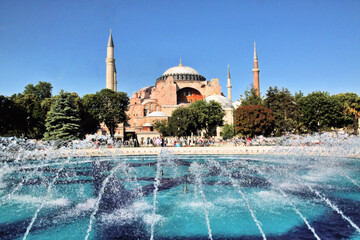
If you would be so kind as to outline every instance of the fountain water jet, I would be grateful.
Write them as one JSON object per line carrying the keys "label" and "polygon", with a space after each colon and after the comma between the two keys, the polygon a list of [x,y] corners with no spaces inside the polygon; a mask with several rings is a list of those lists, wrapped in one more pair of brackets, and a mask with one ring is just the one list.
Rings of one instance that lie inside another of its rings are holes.
{"label": "fountain water jet", "polygon": [[212,161],[211,163],[215,165],[218,169],[220,169],[222,174],[226,175],[229,179],[233,187],[235,187],[240,194],[244,201],[253,219],[253,220],[258,228],[264,240],[266,240],[266,236],[264,232],[261,227],[261,224],[256,217],[250,205],[249,201],[242,190],[241,189],[240,185],[232,178],[231,173],[218,163],[219,162]]}
{"label": "fountain water jet", "polygon": [[343,219],[345,220],[360,233],[360,229],[349,217],[345,216],[343,212],[334,204],[327,198],[325,197],[316,190],[311,187],[312,186],[307,185],[308,188],[315,194],[325,202],[335,211],[339,214],[340,214]]}
{"label": "fountain water jet", "polygon": [[195,162],[190,165],[190,172],[194,175],[195,179],[195,183],[202,200],[202,204],[201,204],[205,215],[206,223],[207,226],[209,239],[213,240],[212,236],[212,233],[210,223],[209,214],[206,208],[208,202],[204,193],[203,186],[201,178],[201,172],[202,174],[201,166],[196,162]]}

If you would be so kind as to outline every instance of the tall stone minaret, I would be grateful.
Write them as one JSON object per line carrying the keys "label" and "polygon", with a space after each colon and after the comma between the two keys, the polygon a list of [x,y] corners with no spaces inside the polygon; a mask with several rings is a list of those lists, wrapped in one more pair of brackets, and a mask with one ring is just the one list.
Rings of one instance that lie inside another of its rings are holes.
{"label": "tall stone minaret", "polygon": [[116,76],[115,62],[114,55],[114,47],[111,29],[108,43],[107,48],[106,68],[106,88],[110,89],[111,90],[116,91],[116,83],[117,85]]}
{"label": "tall stone minaret", "polygon": [[252,69],[254,77],[254,89],[256,90],[258,97],[260,94],[260,90],[259,79],[259,75],[260,69],[258,67],[258,59],[256,49],[256,42],[254,42],[254,68]]}
{"label": "tall stone minaret", "polygon": [[231,90],[232,86],[231,84],[230,69],[228,64],[228,72],[227,81],[228,95],[228,99],[232,101],[232,97]]}
{"label": "tall stone minaret", "polygon": [[116,93],[117,89],[117,76],[116,65],[114,68],[114,82],[113,91],[115,91]]}

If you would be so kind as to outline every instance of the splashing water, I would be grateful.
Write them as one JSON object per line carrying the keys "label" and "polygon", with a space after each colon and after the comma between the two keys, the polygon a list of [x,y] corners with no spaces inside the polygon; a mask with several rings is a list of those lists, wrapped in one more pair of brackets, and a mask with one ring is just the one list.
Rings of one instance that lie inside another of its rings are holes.
{"label": "splashing water", "polygon": [[264,240],[266,240],[266,236],[263,230],[262,231],[261,223],[256,217],[254,212],[250,205],[249,201],[242,190],[241,189],[240,185],[232,178],[231,173],[217,162],[213,161],[211,163],[215,165],[217,168],[221,170],[222,174],[227,175],[231,183],[237,190],[238,191],[245,202],[246,205],[253,219],[253,220],[258,228]]}
{"label": "splashing water", "polygon": [[42,199],[40,205],[35,212],[33,217],[30,223],[27,228],[25,233],[23,237],[23,240],[27,240],[26,239],[31,229],[37,218],[39,212],[43,207],[51,190],[54,185],[55,181],[58,179],[60,172],[64,169],[65,165],[65,164],[69,163],[70,159],[70,157],[67,158],[67,159],[62,165],[56,173],[56,174],[52,181],[49,185],[47,189],[46,193]]}
{"label": "splashing water", "polygon": [[105,190],[105,188],[109,180],[121,165],[122,164],[117,164],[111,171],[107,177],[106,177],[102,183],[98,196],[95,203],[93,212],[91,214],[89,221],[88,227],[85,238],[83,239],[87,240],[89,237],[92,229],[93,221],[95,220],[95,216],[99,209],[99,204],[101,200]]}
{"label": "splashing water", "polygon": [[[295,239],[300,237],[307,239],[336,238],[339,234],[348,239],[356,239],[360,232],[357,224],[360,220],[355,210],[360,206],[359,191],[359,178],[357,173],[360,169],[360,162],[351,158],[359,156],[359,138],[335,138],[324,135],[293,137],[278,140],[278,146],[271,147],[270,155],[210,155],[206,156],[192,155],[173,155],[170,150],[162,151],[159,156],[137,156],[117,157],[127,152],[134,152],[138,149],[92,149],[90,143],[30,143],[27,147],[25,141],[11,140],[3,149],[0,141],[0,148],[5,151],[0,152],[0,188],[1,195],[0,208],[0,234],[10,239],[29,238],[45,239],[65,237],[69,239],[90,239],[93,235],[108,239],[131,236],[138,239],[166,239],[197,238],[222,239],[233,238],[272,237],[282,239]],[[210,148],[202,148],[203,152],[216,150]],[[255,153],[257,148],[243,148]],[[79,149],[72,152],[73,147]],[[193,200],[192,192],[197,200]],[[51,199],[54,195],[56,200]]]}
{"label": "splashing water", "polygon": [[200,194],[202,201],[202,206],[205,216],[209,239],[213,240],[212,236],[212,232],[210,224],[209,214],[207,209],[206,208],[207,204],[207,200],[205,195],[204,193],[203,186],[201,178],[202,170],[200,165],[197,162],[193,162],[190,167],[190,171],[194,176],[195,177],[195,181],[198,191]]}
{"label": "splashing water", "polygon": [[342,216],[343,219],[345,220],[360,233],[360,229],[349,217],[345,216],[343,212],[334,204],[328,199],[321,194],[316,190],[311,187],[312,186],[307,186],[310,190],[311,191],[317,195],[320,198],[324,201],[335,211]]}
{"label": "splashing water", "polygon": [[151,235],[150,240],[153,240],[154,238],[154,231],[156,219],[156,213],[157,197],[158,189],[160,184],[161,172],[161,163],[162,159],[163,158],[159,157],[156,166],[156,175],[155,180],[153,184],[154,185],[153,196],[153,208],[151,220]]}

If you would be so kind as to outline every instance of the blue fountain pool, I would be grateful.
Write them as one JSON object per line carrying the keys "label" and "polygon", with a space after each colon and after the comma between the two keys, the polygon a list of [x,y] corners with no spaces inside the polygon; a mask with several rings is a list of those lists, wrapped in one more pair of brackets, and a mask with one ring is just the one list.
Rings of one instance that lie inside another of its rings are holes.
{"label": "blue fountain pool", "polygon": [[233,155],[221,156],[174,155],[167,151],[163,151],[159,156],[129,156],[68,158],[45,160],[22,160],[2,163],[0,170],[0,239],[266,239],[360,239],[360,163],[358,159],[326,157],[256,155],[258,156]]}

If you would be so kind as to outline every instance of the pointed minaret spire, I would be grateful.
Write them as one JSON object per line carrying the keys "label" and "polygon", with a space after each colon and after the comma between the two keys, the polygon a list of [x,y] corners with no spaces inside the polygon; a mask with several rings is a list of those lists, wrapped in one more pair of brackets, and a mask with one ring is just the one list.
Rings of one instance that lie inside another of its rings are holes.
{"label": "pointed minaret spire", "polygon": [[110,33],[107,48],[106,68],[106,88],[116,91],[117,89],[116,85],[117,83],[116,76],[116,72],[114,54],[114,45],[113,43],[112,32],[110,28]]}
{"label": "pointed minaret spire", "polygon": [[181,58],[180,57],[180,61],[179,66],[183,66]]}
{"label": "pointed minaret spire", "polygon": [[252,69],[254,77],[254,81],[253,86],[256,91],[258,96],[260,96],[260,92],[259,79],[259,75],[260,69],[258,67],[258,59],[256,49],[256,44],[254,41],[254,68]]}
{"label": "pointed minaret spire", "polygon": [[227,81],[228,95],[228,99],[232,101],[232,97],[231,90],[232,86],[231,84],[230,69],[229,64],[228,66],[228,74]]}
{"label": "pointed minaret spire", "polygon": [[114,47],[114,45],[112,35],[112,31],[110,28],[110,33],[108,43],[108,45],[106,46],[110,47]]}

